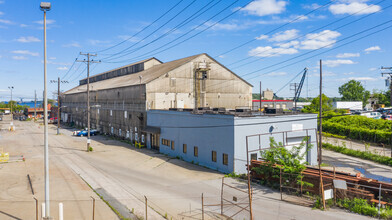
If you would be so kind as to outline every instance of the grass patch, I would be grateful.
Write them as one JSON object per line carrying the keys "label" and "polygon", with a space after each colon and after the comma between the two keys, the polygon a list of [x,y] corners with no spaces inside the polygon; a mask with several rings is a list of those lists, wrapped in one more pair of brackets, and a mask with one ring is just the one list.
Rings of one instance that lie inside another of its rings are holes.
{"label": "grass patch", "polygon": [[330,137],[342,139],[347,139],[347,136],[340,135],[328,133],[326,132],[322,132],[322,135],[325,137]]}
{"label": "grass patch", "polygon": [[375,162],[381,164],[385,165],[392,166],[392,158],[390,157],[377,155],[368,151],[363,151],[350,149],[344,146],[343,147],[339,146],[337,146],[327,143],[323,143],[323,148],[329,150],[351,156]]}
{"label": "grass patch", "polygon": [[357,198],[351,199],[346,198],[344,199],[338,199],[337,202],[337,206],[346,209],[350,210],[352,212],[357,213],[363,215],[374,217],[378,217],[378,216],[382,219],[392,219],[392,211],[390,207],[382,208],[380,210],[380,214],[378,214],[378,208],[376,204],[370,204],[364,199]]}

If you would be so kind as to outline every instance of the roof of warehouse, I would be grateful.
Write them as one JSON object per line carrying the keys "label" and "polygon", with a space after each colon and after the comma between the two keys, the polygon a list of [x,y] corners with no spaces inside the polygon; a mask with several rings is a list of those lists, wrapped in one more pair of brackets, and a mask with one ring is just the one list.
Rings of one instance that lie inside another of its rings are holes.
{"label": "roof of warehouse", "polygon": [[[129,86],[149,83],[150,82],[157,78],[178,67],[193,60],[194,59],[202,55],[206,55],[217,63],[220,64],[207,54],[203,53],[197,55],[191,56],[184,58],[168,62],[153,66],[143,71],[127,75],[112,78],[105,80],[95,82],[90,84],[91,86],[90,90],[100,90],[116,88]],[[72,88],[64,93],[66,94],[70,94],[86,92],[87,88],[86,84]],[[252,86],[252,85],[222,65],[226,69],[243,81],[249,85]],[[141,82],[139,76],[142,76]]]}
{"label": "roof of warehouse", "polygon": [[[110,70],[106,71],[102,73],[91,76],[90,78],[105,74],[109,72],[115,71],[121,69],[131,66],[141,63],[145,63],[146,62],[154,59],[159,62],[161,63],[163,62],[154,57],[153,57],[143,60],[133,63],[123,66]],[[88,77],[81,79],[82,80],[88,79],[86,78]]]}

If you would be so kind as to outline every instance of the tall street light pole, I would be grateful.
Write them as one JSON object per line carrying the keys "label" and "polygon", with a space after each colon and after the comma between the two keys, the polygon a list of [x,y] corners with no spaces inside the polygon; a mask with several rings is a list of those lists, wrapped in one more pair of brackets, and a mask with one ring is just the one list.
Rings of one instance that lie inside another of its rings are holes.
{"label": "tall street light pole", "polygon": [[47,98],[47,68],[46,63],[47,59],[46,48],[46,12],[50,10],[51,8],[51,3],[47,2],[41,2],[40,4],[40,8],[44,13],[44,23],[43,21],[44,29],[44,159],[45,187],[45,209],[44,218],[42,218],[47,220],[52,219],[50,216],[50,210],[49,189],[49,177],[48,144],[48,119]]}

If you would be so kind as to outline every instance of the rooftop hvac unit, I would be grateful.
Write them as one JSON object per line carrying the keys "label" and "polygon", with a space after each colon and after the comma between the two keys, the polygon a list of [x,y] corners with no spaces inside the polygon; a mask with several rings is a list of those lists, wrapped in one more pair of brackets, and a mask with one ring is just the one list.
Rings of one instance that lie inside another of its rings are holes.
{"label": "rooftop hvac unit", "polygon": [[274,108],[266,108],[265,111],[266,114],[274,114],[283,113],[283,109],[279,108],[278,109]]}

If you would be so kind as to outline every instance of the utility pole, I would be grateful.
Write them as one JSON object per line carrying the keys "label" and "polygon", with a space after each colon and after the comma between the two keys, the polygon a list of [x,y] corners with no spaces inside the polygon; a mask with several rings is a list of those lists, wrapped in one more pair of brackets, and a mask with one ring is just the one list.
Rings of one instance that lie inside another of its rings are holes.
{"label": "utility pole", "polygon": [[57,118],[58,122],[57,120],[57,135],[61,134],[60,133],[60,118],[61,120],[60,113],[60,94],[61,92],[60,87],[60,83],[68,83],[68,81],[62,81],[61,82],[60,77],[58,77],[58,80],[52,80],[49,82],[54,83],[58,83],[58,87],[57,102],[58,107]]}
{"label": "utility pole", "polygon": [[88,131],[87,146],[87,152],[89,152],[91,142],[90,137],[90,96],[89,83],[90,71],[89,73],[90,67],[90,63],[100,63],[100,61],[98,61],[90,60],[90,57],[93,56],[97,56],[97,54],[85,53],[80,52],[80,56],[81,55],[87,56],[87,61],[86,59],[80,60],[76,60],[76,62],[83,62],[87,64],[87,120],[88,128],[87,133]]}
{"label": "utility pole", "polygon": [[325,199],[324,195],[323,180],[321,169],[322,155],[322,60],[320,60],[320,87],[319,106],[319,147],[318,151],[319,155],[318,160],[319,171],[320,179],[320,192],[322,199],[324,211],[326,208]]}
{"label": "utility pole", "polygon": [[34,107],[34,119],[36,119],[36,106],[37,98],[36,91],[35,89],[35,94]]}
{"label": "utility pole", "polygon": [[[389,80],[390,96],[390,104],[392,107],[392,85],[391,81],[392,77],[392,72],[387,72],[389,73],[382,73],[381,72],[382,76],[387,75],[389,75],[389,78],[386,80]],[[392,67],[381,67],[381,69],[386,69],[391,71],[392,69]]]}
{"label": "utility pole", "polygon": [[261,111],[261,107],[262,108],[261,106],[262,94],[262,84],[260,80],[260,84],[259,99],[259,111]]}

